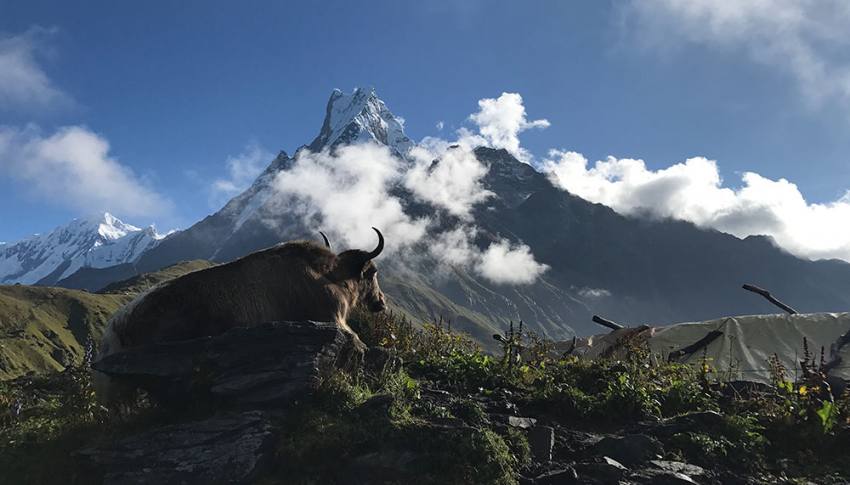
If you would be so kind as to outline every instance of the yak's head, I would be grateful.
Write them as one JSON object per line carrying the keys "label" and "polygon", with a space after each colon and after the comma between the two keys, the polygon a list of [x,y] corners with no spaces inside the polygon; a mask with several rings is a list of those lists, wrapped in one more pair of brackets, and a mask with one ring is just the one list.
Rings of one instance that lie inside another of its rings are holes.
{"label": "yak's head", "polygon": [[[359,296],[359,302],[372,312],[380,312],[386,308],[386,299],[378,284],[377,269],[373,261],[382,251],[384,246],[384,239],[380,231],[373,227],[378,236],[378,246],[370,252],[359,250],[347,250],[338,255],[336,261],[336,272],[339,278],[346,280],[349,285],[353,287]],[[328,240],[322,234],[326,244],[329,248]]]}

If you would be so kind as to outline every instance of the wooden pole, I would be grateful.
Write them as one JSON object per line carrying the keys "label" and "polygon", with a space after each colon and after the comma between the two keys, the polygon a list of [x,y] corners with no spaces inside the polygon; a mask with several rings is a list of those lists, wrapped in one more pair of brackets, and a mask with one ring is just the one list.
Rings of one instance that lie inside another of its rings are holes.
{"label": "wooden pole", "polygon": [[617,330],[625,328],[623,325],[617,323],[599,316],[595,314],[592,318],[592,321],[598,324],[608,328],[612,330]]}
{"label": "wooden pole", "polygon": [[760,295],[789,314],[797,314],[798,312],[791,307],[777,299],[768,291],[753,285],[745,284],[741,287],[746,290]]}
{"label": "wooden pole", "polygon": [[668,362],[673,362],[684,356],[692,354],[711,344],[711,343],[724,334],[718,330],[713,330],[696,342],[683,348],[670,353],[668,357]]}

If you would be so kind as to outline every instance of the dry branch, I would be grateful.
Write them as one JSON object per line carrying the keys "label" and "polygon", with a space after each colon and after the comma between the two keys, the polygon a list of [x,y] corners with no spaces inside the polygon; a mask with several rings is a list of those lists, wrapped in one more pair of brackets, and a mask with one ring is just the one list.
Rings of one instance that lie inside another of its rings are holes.
{"label": "dry branch", "polygon": [[753,285],[745,284],[741,287],[744,289],[760,295],[789,314],[797,314],[798,312],[791,307],[777,299],[768,291]]}

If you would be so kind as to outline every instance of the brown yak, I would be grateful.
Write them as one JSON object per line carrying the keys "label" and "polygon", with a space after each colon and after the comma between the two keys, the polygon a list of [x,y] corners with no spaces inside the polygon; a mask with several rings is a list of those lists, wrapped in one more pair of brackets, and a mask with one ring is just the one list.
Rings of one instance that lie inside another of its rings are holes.
{"label": "brown yak", "polygon": [[[380,254],[384,246],[384,238],[378,229],[373,228],[378,236],[378,245],[373,251],[347,250],[337,255],[332,252],[324,234],[325,247],[305,241],[283,243],[248,255],[232,262],[187,274],[157,286],[140,295],[110,318],[101,343],[98,359],[125,349],[156,342],[186,339],[220,334],[233,327],[248,326],[272,321],[303,320],[334,322],[349,332],[347,319],[351,310],[360,303],[375,313],[386,308],[385,297],[378,284],[377,269],[372,260]],[[95,383],[98,394],[104,401],[114,401],[124,391],[111,388],[108,376],[95,371]]]}

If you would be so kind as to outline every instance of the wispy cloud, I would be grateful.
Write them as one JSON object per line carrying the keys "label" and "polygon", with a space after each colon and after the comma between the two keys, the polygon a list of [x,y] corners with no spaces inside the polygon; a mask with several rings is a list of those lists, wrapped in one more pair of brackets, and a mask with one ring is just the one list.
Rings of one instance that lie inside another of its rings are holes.
{"label": "wispy cloud", "polygon": [[850,59],[845,55],[850,43],[850,4],[844,0],[648,0],[634,0],[623,6],[624,24],[645,48],[665,51],[688,44],[723,50],[733,53],[742,52],[755,62],[774,68],[792,77],[807,100],[815,106],[829,99],[836,99],[850,105]]}
{"label": "wispy cloud", "polygon": [[51,81],[37,59],[37,53],[45,50],[47,40],[56,30],[37,27],[33,27],[21,34],[12,36],[0,36],[0,110],[11,110],[31,112],[39,112],[67,107],[73,104],[72,98],[56,87]]}
{"label": "wispy cloud", "polygon": [[108,211],[128,216],[161,216],[170,214],[173,206],[169,200],[145,184],[128,168],[111,155],[108,140],[82,126],[64,127],[49,135],[45,135],[35,126],[21,128],[0,126],[0,175],[22,182],[27,189],[41,200],[46,200],[87,213]]}
{"label": "wispy cloud", "polygon": [[249,187],[256,178],[268,165],[275,156],[256,142],[249,142],[240,154],[228,157],[225,162],[227,173],[227,177],[214,180],[211,187],[211,205],[219,207],[226,201],[242,192]]}

